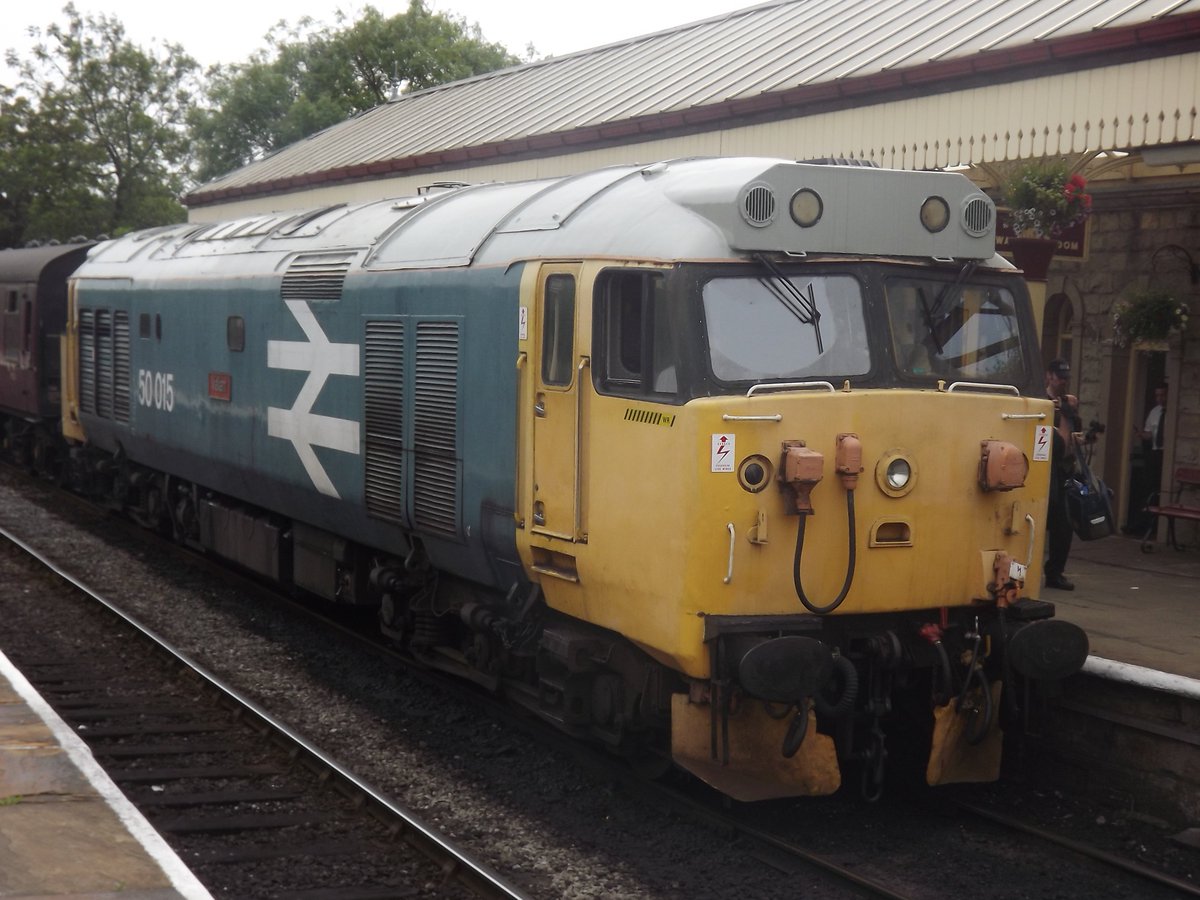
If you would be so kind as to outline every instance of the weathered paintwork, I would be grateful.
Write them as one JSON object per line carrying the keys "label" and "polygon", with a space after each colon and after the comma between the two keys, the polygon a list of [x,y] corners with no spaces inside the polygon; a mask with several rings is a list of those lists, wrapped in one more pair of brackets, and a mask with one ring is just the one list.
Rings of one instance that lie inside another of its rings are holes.
{"label": "weathered paintwork", "polygon": [[[96,416],[81,416],[90,438],[102,446],[120,447],[128,458],[383,550],[403,555],[409,545],[398,527],[367,515],[364,468],[368,443],[364,420],[364,328],[366,323],[452,322],[460,327],[455,381],[464,386],[448,416],[447,448],[439,451],[456,484],[453,532],[424,533],[431,558],[488,585],[497,583],[496,565],[512,559],[512,489],[515,388],[512,370],[516,355],[517,273],[494,268],[464,276],[463,270],[411,271],[387,277],[365,272],[347,276],[340,300],[280,300],[280,273],[145,281],[80,277],[77,288],[79,309],[104,308],[127,311],[133,325],[130,345],[131,407],[128,425]],[[169,401],[143,395],[138,403],[139,373],[170,377]],[[412,391],[402,400],[408,432],[402,439],[410,473],[418,439],[413,433]],[[231,315],[245,322],[245,350],[236,353],[227,347],[226,326]],[[410,333],[407,357],[390,363],[404,368],[401,380],[410,386],[415,379]],[[404,486],[405,519],[413,521],[411,477]],[[153,322],[148,338],[138,337],[137,324],[144,314]]]}

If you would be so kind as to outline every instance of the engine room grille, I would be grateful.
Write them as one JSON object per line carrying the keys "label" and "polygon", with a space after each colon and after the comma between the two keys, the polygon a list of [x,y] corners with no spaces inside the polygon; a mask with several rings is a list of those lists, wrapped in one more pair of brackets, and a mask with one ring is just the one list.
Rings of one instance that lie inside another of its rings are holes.
{"label": "engine room grille", "polygon": [[365,436],[365,492],[368,514],[393,523],[404,524],[405,457],[403,448],[404,412],[405,323],[401,321],[367,322],[364,346]]}
{"label": "engine room grille", "polygon": [[95,366],[96,361],[95,338],[95,316],[91,310],[80,310],[78,327],[79,351],[79,400],[81,412],[96,413],[96,389]]}
{"label": "engine room grille", "polygon": [[127,424],[130,416],[130,389],[131,383],[129,318],[127,312],[104,309],[80,309],[79,314],[79,402],[81,411]]}
{"label": "engine room grille", "polygon": [[[456,536],[460,533],[461,464],[458,435],[458,372],[460,352],[460,326],[458,322],[403,318],[366,322],[364,348],[365,494],[369,516],[428,532]],[[410,511],[406,497],[412,497]]]}
{"label": "engine room grille", "polygon": [[458,402],[459,326],[457,322],[422,321],[417,323],[413,420],[414,432],[414,517],[417,527],[454,536],[459,532],[458,447],[457,432]]}
{"label": "engine room grille", "polygon": [[130,356],[130,332],[128,312],[116,311],[113,317],[113,407],[114,417],[118,422],[128,423],[130,415],[131,363]]}
{"label": "engine room grille", "polygon": [[281,287],[281,297],[285,300],[295,299],[310,301],[336,301],[341,299],[346,275],[354,259],[353,254],[299,256],[294,259],[284,274]]}

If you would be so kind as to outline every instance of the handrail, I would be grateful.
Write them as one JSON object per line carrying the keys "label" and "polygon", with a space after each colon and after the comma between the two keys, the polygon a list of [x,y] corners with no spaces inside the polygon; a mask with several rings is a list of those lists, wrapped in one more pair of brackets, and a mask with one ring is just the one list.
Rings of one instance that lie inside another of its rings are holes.
{"label": "handrail", "polygon": [[806,382],[778,383],[761,383],[753,385],[748,389],[746,396],[750,397],[761,390],[767,392],[797,389],[824,388],[833,393],[837,391],[834,385],[827,381],[808,381]]}
{"label": "handrail", "polygon": [[586,356],[581,356],[577,368],[575,437],[574,460],[574,519],[573,540],[584,540],[581,533],[582,523],[582,489],[581,485],[582,449],[583,397],[584,392],[582,374],[584,370],[590,366],[590,358]]}
{"label": "handrail", "polygon": [[728,584],[732,582],[734,560],[735,540],[736,534],[735,527],[731,521],[727,526],[730,539],[729,550],[727,573],[722,583]]}
{"label": "handrail", "polygon": [[517,527],[523,529],[525,525],[525,521],[521,513],[521,471],[522,467],[521,452],[521,442],[523,423],[521,412],[523,408],[523,376],[528,356],[527,352],[522,351],[517,355],[516,366],[516,401],[517,411],[516,422],[514,496],[513,517]]}
{"label": "handrail", "polygon": [[1026,569],[1031,568],[1033,564],[1035,544],[1036,526],[1035,520],[1031,514],[1026,514],[1025,519],[1029,526],[1030,531],[1029,544],[1026,565]]}
{"label": "handrail", "polygon": [[953,382],[946,390],[947,393],[952,393],[958,388],[982,389],[983,390],[997,392],[1010,392],[1016,396],[1020,396],[1020,391],[1016,386],[1012,385],[969,382]]}

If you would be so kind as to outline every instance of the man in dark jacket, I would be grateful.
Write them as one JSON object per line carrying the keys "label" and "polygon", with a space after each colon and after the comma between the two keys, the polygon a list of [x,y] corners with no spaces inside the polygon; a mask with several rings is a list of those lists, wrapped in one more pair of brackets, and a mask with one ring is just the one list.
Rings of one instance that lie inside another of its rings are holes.
{"label": "man in dark jacket", "polygon": [[1054,426],[1052,435],[1051,479],[1047,517],[1048,556],[1045,567],[1045,582],[1047,587],[1062,590],[1073,590],[1075,584],[1065,577],[1064,571],[1073,538],[1073,532],[1068,516],[1064,483],[1075,467],[1075,449],[1082,427],[1077,398],[1067,392],[1070,378],[1070,365],[1065,359],[1057,358],[1048,363],[1045,379],[1047,396],[1055,403]]}

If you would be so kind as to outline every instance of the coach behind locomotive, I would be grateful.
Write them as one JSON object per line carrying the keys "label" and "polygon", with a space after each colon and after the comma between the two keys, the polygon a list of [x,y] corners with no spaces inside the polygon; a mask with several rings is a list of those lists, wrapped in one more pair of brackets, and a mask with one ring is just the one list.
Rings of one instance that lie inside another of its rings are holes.
{"label": "coach behind locomotive", "polygon": [[747,159],[695,159],[524,183],[438,188],[412,198],[167,228],[100,245],[75,275],[63,429],[73,442],[76,480],[117,499],[142,521],[270,577],[337,602],[378,604],[383,628],[420,660],[503,692],[564,729],[628,753],[659,753],[741,800],[836,791],[844,764],[858,765],[868,794],[878,793],[890,734],[918,751],[929,783],[997,777],[1002,726],[1020,725],[1021,683],[1065,677],[1083,664],[1087,637],[1025,591],[1039,582],[1049,460],[1033,317],[1023,280],[994,250],[994,204],[962,176]]}
{"label": "coach behind locomotive", "polygon": [[65,329],[67,310],[66,279],[83,260],[92,244],[81,240],[70,244],[55,244],[0,250],[0,443],[6,458],[45,474],[55,471],[61,446],[58,423],[61,416],[60,337]]}

